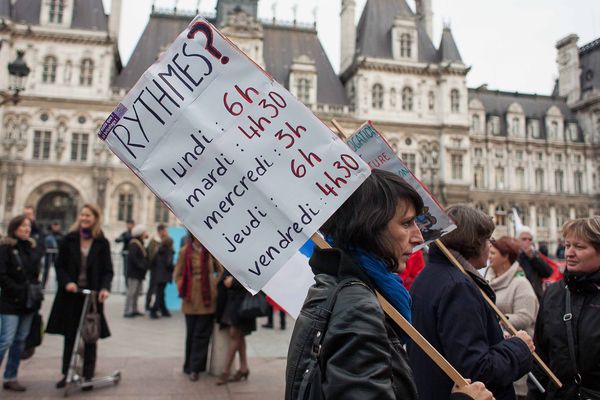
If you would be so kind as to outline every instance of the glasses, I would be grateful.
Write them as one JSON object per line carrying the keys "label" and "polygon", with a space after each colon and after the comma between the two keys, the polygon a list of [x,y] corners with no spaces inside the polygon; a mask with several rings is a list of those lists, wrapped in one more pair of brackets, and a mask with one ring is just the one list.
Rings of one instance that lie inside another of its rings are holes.
{"label": "glasses", "polygon": [[533,241],[533,239],[529,237],[525,237],[521,238],[521,241]]}

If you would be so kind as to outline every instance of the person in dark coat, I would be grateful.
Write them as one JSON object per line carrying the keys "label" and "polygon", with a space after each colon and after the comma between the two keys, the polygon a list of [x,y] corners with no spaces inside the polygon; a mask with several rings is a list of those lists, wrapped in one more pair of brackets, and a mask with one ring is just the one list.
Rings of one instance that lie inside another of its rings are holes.
{"label": "person in dark coat", "polygon": [[27,289],[28,283],[38,283],[42,253],[38,251],[34,240],[30,238],[31,222],[24,214],[12,219],[8,224],[7,237],[0,240],[0,366],[6,352],[9,352],[4,374],[3,389],[17,391],[23,391],[27,389],[16,380],[22,352],[25,346],[25,342],[30,330],[34,315],[39,307],[32,309],[27,308]]}
{"label": "person in dark coat", "polygon": [[[495,300],[494,292],[477,270],[485,267],[489,251],[489,240],[495,228],[490,216],[474,208],[460,205],[447,208],[447,213],[456,223],[457,229],[442,237],[441,241],[452,253],[467,271],[468,277],[449,261],[436,244],[430,244],[429,261],[410,289],[413,300],[413,326],[465,377],[483,382],[497,400],[512,400],[516,398],[513,383],[531,370],[532,362],[533,341],[525,331],[521,331],[514,337],[505,340],[496,315],[483,298],[480,289],[484,291],[491,299]],[[452,387],[452,382],[415,344],[408,345],[410,362],[415,375],[420,400],[435,400],[447,398]]]}
{"label": "person in dark coat", "polygon": [[[324,250],[316,249],[309,262],[317,281],[310,289],[301,312],[295,324],[287,359],[285,400],[313,399],[300,391],[306,383],[306,370],[314,349],[316,315],[322,312],[323,303],[342,280],[351,283],[339,290],[319,351],[320,382],[309,381],[316,386],[319,382],[321,391],[316,398],[355,400],[414,400],[418,398],[413,376],[403,345],[405,334],[384,313],[375,295],[377,289],[406,319],[411,320],[410,297],[396,273],[402,271],[414,247],[422,242],[423,238],[415,221],[423,206],[423,202],[416,191],[395,174],[375,169],[367,179],[320,229],[333,248]],[[445,396],[435,399],[492,399],[491,395],[479,381],[450,395],[450,389]]]}
{"label": "person in dark coat", "polygon": [[[101,318],[100,338],[110,337],[110,331],[103,310],[105,301],[109,297],[113,275],[113,267],[109,241],[105,238],[101,229],[101,211],[96,205],[86,204],[81,209],[78,220],[72,227],[60,245],[55,267],[58,284],[58,288],[46,329],[47,333],[64,335],[64,344],[62,366],[63,378],[56,384],[56,388],[64,388],[66,381],[66,377],[70,363],[80,318],[83,310],[84,296],[78,293],[78,289],[89,289],[95,292],[98,308]],[[88,380],[93,378],[95,371],[97,344],[85,344],[83,362],[83,377]]]}
{"label": "person in dark coat", "polygon": [[138,299],[141,292],[144,279],[149,266],[147,251],[144,245],[144,241],[148,235],[145,225],[139,224],[132,229],[132,238],[129,242],[128,246],[127,265],[127,290],[124,314],[125,319],[144,315],[138,311]]}
{"label": "person in dark coat", "polygon": [[553,274],[553,270],[540,256],[533,246],[533,236],[530,228],[524,225],[519,232],[519,240],[521,243],[521,252],[519,253],[518,262],[524,271],[526,276],[530,282],[539,301],[541,301],[543,293],[543,279],[548,278]]}
{"label": "person in dark coat", "polygon": [[[569,220],[562,228],[562,235],[565,240],[566,269],[564,279],[549,286],[544,296],[537,318],[534,337],[538,353],[564,385],[562,389],[557,388],[538,367],[534,367],[534,374],[546,390],[544,395],[530,383],[528,400],[549,400],[600,399],[600,216]],[[568,323],[571,328],[573,344],[571,353],[569,342]],[[570,297],[571,311],[567,309],[567,293]],[[588,395],[577,394],[580,390]]]}
{"label": "person in dark coat", "polygon": [[150,311],[150,317],[154,319],[158,317],[159,310],[163,317],[170,317],[171,315],[166,306],[165,299],[165,295],[166,285],[171,281],[174,269],[173,260],[174,251],[172,238],[168,234],[163,238],[161,240],[160,245],[154,258],[154,269],[156,286],[155,299]]}

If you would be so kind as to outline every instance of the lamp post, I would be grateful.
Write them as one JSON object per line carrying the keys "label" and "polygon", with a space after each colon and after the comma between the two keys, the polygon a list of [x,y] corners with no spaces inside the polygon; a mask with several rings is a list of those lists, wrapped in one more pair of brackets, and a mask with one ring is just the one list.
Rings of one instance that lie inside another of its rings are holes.
{"label": "lamp post", "polygon": [[9,93],[3,91],[1,94],[3,98],[0,102],[0,107],[11,101],[15,106],[20,100],[19,93],[25,89],[25,81],[30,72],[30,69],[27,65],[24,59],[24,50],[17,50],[17,58],[12,62],[8,64],[9,80]]}

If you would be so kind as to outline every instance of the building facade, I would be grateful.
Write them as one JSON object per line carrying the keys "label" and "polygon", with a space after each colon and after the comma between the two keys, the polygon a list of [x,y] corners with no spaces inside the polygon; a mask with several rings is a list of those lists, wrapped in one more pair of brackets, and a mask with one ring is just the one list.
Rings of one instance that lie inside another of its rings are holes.
{"label": "building facade", "polygon": [[[579,48],[574,34],[556,43],[559,77],[551,97],[467,88],[466,79],[469,69],[464,63],[450,29],[445,27],[439,45],[432,43],[432,0],[417,1],[414,11],[402,0],[368,0],[355,26],[355,0],[341,0],[341,70],[337,75],[318,40],[316,25],[257,18],[258,0],[218,0],[215,14],[205,16],[328,125],[334,117],[350,132],[369,118],[387,138],[398,154],[444,205],[468,202],[495,216],[499,235],[511,231],[510,209],[517,208],[525,223],[535,229],[540,240],[555,241],[559,227],[566,219],[600,213],[600,40]],[[111,238],[121,231],[125,220],[132,219],[151,225],[161,222],[175,223],[175,218],[149,190],[96,138],[97,130],[111,110],[196,14],[192,12],[155,9],[127,65],[122,67],[117,47],[121,1],[112,0],[112,16],[106,16],[101,0],[0,0],[0,61],[7,66],[21,49],[31,70],[20,103],[0,106],[0,221],[3,225],[26,204],[33,205],[42,224],[58,219],[66,227],[75,220],[77,210],[86,202],[98,203],[105,212],[104,229]],[[0,88],[8,91],[9,77],[6,68],[0,68]]]}

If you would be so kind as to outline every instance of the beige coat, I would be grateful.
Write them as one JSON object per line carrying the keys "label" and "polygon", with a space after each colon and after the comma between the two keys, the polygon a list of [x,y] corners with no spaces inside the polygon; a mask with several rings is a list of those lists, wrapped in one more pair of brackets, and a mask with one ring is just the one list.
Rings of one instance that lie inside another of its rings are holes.
{"label": "beige coat", "polygon": [[[205,306],[202,299],[201,284],[200,251],[193,251],[191,255],[192,265],[192,277],[191,298],[188,300],[182,299],[182,312],[185,314],[204,315],[216,313],[217,283],[222,272],[222,265],[211,255],[208,256],[211,302],[209,306]],[[180,249],[174,272],[174,280],[178,288],[179,288],[183,279],[183,271],[185,264],[186,245]]]}
{"label": "beige coat", "polygon": [[[538,312],[539,304],[533,288],[525,275],[517,261],[506,272],[499,276],[497,276],[492,268],[488,268],[485,277],[489,282],[496,294],[496,305],[505,315],[517,330],[525,330],[529,335],[533,335],[536,317]],[[515,382],[515,391],[518,396],[527,396],[527,390],[526,375],[524,377]]]}

